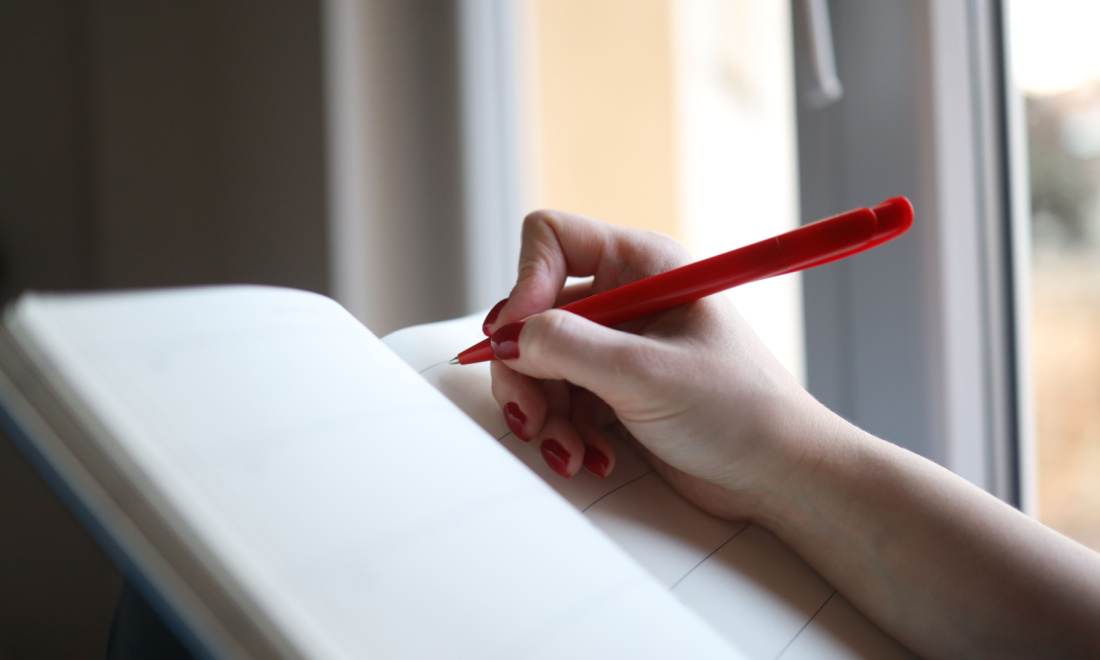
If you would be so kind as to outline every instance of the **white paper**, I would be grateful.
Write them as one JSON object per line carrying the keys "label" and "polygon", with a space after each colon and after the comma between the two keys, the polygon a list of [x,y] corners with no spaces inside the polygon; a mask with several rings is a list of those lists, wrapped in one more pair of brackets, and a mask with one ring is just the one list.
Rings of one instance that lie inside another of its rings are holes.
{"label": "white paper", "polygon": [[[260,624],[283,631],[297,655],[322,658],[741,657],[531,473],[332,301],[313,294],[261,287],[214,288],[70,297],[34,296],[20,301],[14,324],[58,392],[91,427],[106,429],[96,440],[129,477],[146,486],[146,496],[179,541],[194,550]],[[105,521],[123,530],[126,521]]]}

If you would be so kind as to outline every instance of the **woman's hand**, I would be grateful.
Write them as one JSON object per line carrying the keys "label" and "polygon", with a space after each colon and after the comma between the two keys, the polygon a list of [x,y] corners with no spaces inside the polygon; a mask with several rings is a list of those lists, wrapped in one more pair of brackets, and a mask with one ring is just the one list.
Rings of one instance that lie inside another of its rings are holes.
{"label": "woman's hand", "polygon": [[[703,508],[723,517],[752,518],[751,504],[767,491],[782,487],[808,459],[814,427],[830,417],[775,360],[723,296],[714,296],[611,329],[551,308],[684,265],[690,260],[684,248],[670,238],[650,232],[620,228],[568,213],[540,211],[525,218],[518,281],[508,299],[491,311],[484,328],[492,336],[499,361],[492,363],[493,393],[516,436],[538,443],[545,459],[556,472],[568,478],[584,467],[601,477],[613,470],[615,457],[607,436],[614,434],[635,438],[652,463],[673,486]],[[566,276],[593,278],[588,282],[565,288]]]}
{"label": "woman's hand", "polygon": [[[857,429],[818,404],[772,357],[723,296],[714,296],[611,329],[550,308],[683,265],[689,258],[675,241],[652,233],[618,228],[568,213],[536,212],[525,220],[519,279],[509,298],[487,318],[486,332],[494,337],[493,392],[515,434],[538,443],[549,465],[566,477],[585,467],[601,477],[614,467],[609,435],[636,441],[663,478],[692,502],[717,516],[755,521],[776,534],[878,624],[924,657],[1096,657],[1100,650],[1100,556],[1032,520],[936,464]],[[590,282],[563,289],[567,276],[592,277]]]}

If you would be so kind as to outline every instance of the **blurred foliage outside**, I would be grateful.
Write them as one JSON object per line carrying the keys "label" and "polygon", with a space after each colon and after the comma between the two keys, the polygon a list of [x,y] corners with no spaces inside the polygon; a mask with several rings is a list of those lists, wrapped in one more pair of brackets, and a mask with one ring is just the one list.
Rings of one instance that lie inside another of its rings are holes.
{"label": "blurred foliage outside", "polygon": [[1100,551],[1100,80],[1054,94],[1033,94],[1026,97],[1032,216],[1032,323],[1039,468],[1039,516],[1043,522],[1093,548]]}

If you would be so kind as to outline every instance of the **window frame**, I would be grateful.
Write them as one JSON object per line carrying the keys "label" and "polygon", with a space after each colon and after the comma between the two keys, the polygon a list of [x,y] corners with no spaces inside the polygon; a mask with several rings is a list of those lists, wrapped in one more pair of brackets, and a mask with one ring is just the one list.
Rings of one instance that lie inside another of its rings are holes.
{"label": "window frame", "polygon": [[[936,461],[1011,504],[1034,514],[1034,448],[1027,336],[1027,191],[1020,105],[1007,70],[1005,12],[997,0],[931,0],[921,3],[834,0],[830,5],[838,72],[845,91],[842,100],[822,109],[798,104],[801,198],[804,222],[900,194],[911,197],[918,214],[910,235],[870,253],[807,273],[804,278],[808,387],[820,400],[861,427]],[[797,62],[806,62],[806,39],[796,37]],[[794,11],[796,36],[808,33],[802,14]],[[810,83],[804,66],[795,73],[800,88]]]}

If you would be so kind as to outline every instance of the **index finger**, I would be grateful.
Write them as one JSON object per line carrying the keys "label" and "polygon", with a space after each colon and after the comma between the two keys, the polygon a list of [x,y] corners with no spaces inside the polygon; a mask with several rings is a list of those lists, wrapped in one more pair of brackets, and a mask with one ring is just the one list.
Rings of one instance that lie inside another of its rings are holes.
{"label": "index finger", "polygon": [[511,322],[520,320],[553,307],[561,292],[567,277],[593,277],[589,292],[594,294],[683,265],[690,260],[685,250],[671,238],[654,232],[611,225],[577,214],[543,210],[529,214],[524,220],[518,279],[507,301],[487,330],[491,332]]}

